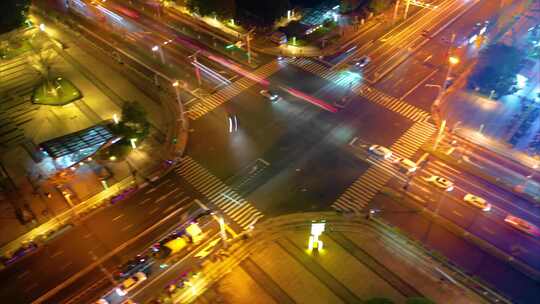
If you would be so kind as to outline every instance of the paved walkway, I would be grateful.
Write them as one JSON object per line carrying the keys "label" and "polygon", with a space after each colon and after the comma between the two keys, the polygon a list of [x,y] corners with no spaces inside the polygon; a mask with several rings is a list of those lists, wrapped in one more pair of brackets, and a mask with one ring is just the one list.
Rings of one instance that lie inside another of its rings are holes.
{"label": "paved walkway", "polygon": [[[260,224],[257,228],[262,234],[254,233],[253,242],[260,242],[249,257],[244,260],[195,302],[199,304],[210,303],[358,303],[373,297],[385,297],[402,304],[409,297],[427,297],[438,303],[454,303],[458,304],[487,303],[483,298],[458,282],[454,283],[447,280],[441,280],[442,276],[437,269],[450,274],[451,271],[402,238],[388,232],[386,228],[363,218],[349,219],[326,213],[322,214],[300,214],[274,218]],[[321,237],[325,248],[321,252],[307,250],[307,242],[311,219],[327,218],[326,232]]]}
{"label": "paved walkway", "polygon": [[[36,164],[22,147],[18,146],[3,154],[7,170],[20,189],[33,212],[37,217],[37,221],[25,227],[12,220],[1,225],[0,244],[6,244],[19,236],[56,216],[69,208],[69,203],[78,204],[104,190],[103,185],[96,171],[108,171],[112,174],[108,181],[109,186],[125,179],[132,179],[141,184],[158,170],[165,157],[169,157],[169,145],[164,143],[166,136],[178,136],[177,148],[182,151],[186,141],[183,135],[186,131],[177,127],[178,123],[170,123],[172,112],[162,110],[167,99],[154,100],[155,96],[143,90],[144,86],[134,84],[124,73],[110,66],[116,62],[104,54],[97,52],[75,36],[65,33],[63,28],[58,28],[52,24],[48,24],[47,29],[54,29],[55,38],[68,47],[64,51],[52,43],[48,43],[57,54],[53,67],[57,74],[68,78],[82,91],[84,98],[67,106],[54,108],[41,106],[25,127],[25,134],[34,144],[94,125],[105,120],[111,120],[114,114],[120,115],[122,104],[126,101],[139,101],[147,112],[152,125],[150,137],[130,155],[127,162],[100,164],[92,163],[79,168],[75,172],[74,176],[64,183],[67,188],[74,192],[73,199],[70,203],[45,179],[44,169],[53,169],[55,164],[43,162]],[[16,246],[12,242],[2,248],[2,252],[13,250]],[[46,198],[46,193],[52,193],[52,198]],[[176,128],[175,132],[170,132],[170,128]]]}

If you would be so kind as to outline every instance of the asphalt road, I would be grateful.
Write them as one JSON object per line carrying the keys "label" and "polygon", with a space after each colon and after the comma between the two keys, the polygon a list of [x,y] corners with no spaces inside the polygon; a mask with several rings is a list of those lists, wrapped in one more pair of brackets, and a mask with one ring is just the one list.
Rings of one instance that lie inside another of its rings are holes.
{"label": "asphalt road", "polygon": [[[258,92],[264,88],[255,85],[234,98],[221,107],[191,124],[193,130],[187,153],[218,177],[234,187],[236,180],[245,176],[244,172],[260,159],[271,164],[241,185],[238,191],[268,216],[305,210],[326,209],[340,193],[368,168],[370,164],[350,154],[345,148],[352,138],[358,137],[365,141],[390,146],[412,123],[392,112],[387,111],[360,97],[355,97],[346,109],[335,114],[321,110],[306,102],[283,93],[279,102],[271,103]],[[332,104],[347,91],[289,64],[269,78],[271,85],[290,83],[295,79],[302,79],[294,88]],[[233,133],[228,132],[227,113],[233,113],[239,118],[240,131]],[[374,132],[389,127],[391,132]]]}
{"label": "asphalt road", "polygon": [[108,266],[118,265],[127,260],[147,247],[158,237],[185,219],[181,212],[161,223],[160,221],[176,211],[185,207],[196,198],[202,197],[184,182],[173,172],[155,183],[143,189],[139,193],[98,212],[67,231],[38,251],[2,271],[1,279],[0,300],[7,303],[27,303],[43,294],[83,269],[93,261],[90,251],[99,258],[107,254],[130,239],[138,237],[145,230],[154,224],[159,223],[157,228],[142,237],[107,261]]}
{"label": "asphalt road", "polygon": [[[211,112],[191,123],[191,136],[187,154],[253,204],[267,216],[310,210],[325,210],[354,181],[371,166],[368,159],[353,153],[346,147],[352,138],[357,137],[364,142],[390,146],[411,126],[412,122],[388,110],[360,97],[354,97],[346,109],[334,114],[320,109],[304,101],[280,91],[283,100],[272,104],[258,92],[265,87],[254,85]],[[0,298],[15,303],[24,303],[47,291],[92,262],[88,250],[99,256],[105,254],[129,238],[139,235],[143,230],[193,199],[202,196],[175,174],[171,173],[134,197],[102,211],[67,232],[45,248],[2,272]],[[536,296],[537,284],[520,273],[418,214],[405,205],[378,195],[372,205],[384,210],[382,216],[428,245],[439,250],[468,269],[520,300],[532,300]],[[425,204],[431,209],[439,207],[439,213],[502,247],[518,246],[521,258],[535,266],[539,266],[538,254],[528,249],[533,241],[501,223],[497,212],[493,218],[461,203],[459,196],[468,191],[482,191],[498,209],[534,217],[517,202],[509,205],[508,200],[514,201],[515,197],[471,176],[466,177],[434,162],[424,169],[430,172],[443,172],[462,182],[455,193],[440,195],[440,201]],[[425,94],[424,87],[413,88],[419,83],[428,82],[444,73],[444,63],[437,58],[446,52],[444,43],[428,43],[415,56],[411,57],[377,87],[392,95],[414,89],[408,100],[413,104],[428,110],[430,101],[414,97]],[[347,88],[337,86],[289,64],[269,78],[272,87],[284,86],[293,88],[331,104],[341,99],[347,93]],[[138,252],[172,225],[165,222],[159,229],[137,242],[132,249],[115,257],[110,266],[117,264]],[[174,65],[183,65],[188,51],[176,45],[167,56]],[[441,37],[455,31],[465,31],[480,13],[473,11],[464,21],[441,33]],[[416,26],[395,38],[403,37],[412,44],[421,28]],[[143,46],[147,49],[159,41],[154,37],[144,37],[130,47]],[[228,118],[235,115],[240,123],[238,131],[229,133]],[[394,54],[395,47],[383,48],[381,59],[386,64]],[[88,284],[101,274],[95,269],[82,284]],[[162,30],[145,19],[144,26],[153,30]],[[433,57],[420,66],[417,61],[426,59],[432,53]],[[412,184],[411,191],[423,189]],[[482,232],[486,226],[495,233]],[[512,287],[511,280],[521,283]],[[418,183],[432,192],[427,185]]]}
{"label": "asphalt road", "polygon": [[417,209],[403,202],[381,194],[372,200],[371,207],[382,210],[378,215],[382,217],[391,224],[397,227],[407,235],[421,242],[427,247],[442,254],[469,274],[478,277],[488,284],[495,287],[503,294],[510,297],[516,303],[535,303],[539,295],[539,283],[528,277],[508,264],[500,261],[489,253],[482,250],[462,237],[450,231],[445,227],[433,222]]}
{"label": "asphalt road", "polygon": [[455,78],[461,70],[471,64],[471,56],[478,51],[475,45],[462,46],[458,48],[458,44],[471,34],[471,30],[477,22],[489,20],[495,15],[499,14],[499,1],[481,1],[436,36],[429,33],[430,41],[413,53],[396,68],[379,81],[375,86],[376,87],[397,98],[404,98],[407,102],[430,112],[431,105],[438,94],[437,88],[427,88],[425,84],[441,85],[446,74],[448,66],[448,55],[450,47],[450,41],[452,34],[456,35],[456,42],[453,49],[454,54],[459,55],[460,61],[451,76]]}

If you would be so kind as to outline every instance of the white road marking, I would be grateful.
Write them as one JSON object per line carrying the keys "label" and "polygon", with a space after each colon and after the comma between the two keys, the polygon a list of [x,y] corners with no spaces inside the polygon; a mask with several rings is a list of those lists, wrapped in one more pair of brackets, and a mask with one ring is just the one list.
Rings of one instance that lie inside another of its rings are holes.
{"label": "white road marking", "polygon": [[61,250],[56,252],[49,257],[54,258],[58,256],[63,254],[63,251]]}
{"label": "white road marking", "polygon": [[138,203],[138,205],[142,205],[151,200],[153,199],[150,198],[146,198],[148,199],[145,199]]}
{"label": "white road marking", "polygon": [[112,221],[115,221],[123,217],[124,215],[125,214],[121,214],[117,216],[112,219]]}
{"label": "white road marking", "polygon": [[222,193],[222,196],[236,203],[240,204],[241,202],[231,197],[224,193],[223,195]]}
{"label": "white road marking", "polygon": [[170,206],[161,212],[164,214],[167,213],[172,210],[173,210],[181,204],[188,199],[190,198],[188,197],[186,197],[184,198],[178,202]]}
{"label": "white road marking", "polygon": [[121,229],[121,231],[125,231],[129,229],[134,225],[132,224],[130,224],[126,226]]}
{"label": "white road marking", "polygon": [[26,292],[27,290],[27,292],[39,286],[38,285],[37,283],[33,283],[35,284],[28,285],[25,289]]}
{"label": "white road marking", "polygon": [[68,262],[61,266],[60,269],[63,271],[69,267],[69,266],[73,265],[73,262],[69,261],[71,262]]}
{"label": "white road marking", "polygon": [[264,164],[268,166],[271,164],[265,160],[261,158],[258,158],[259,162],[260,161]]}
{"label": "white road marking", "polygon": [[153,192],[157,190],[157,187],[152,187],[154,188],[151,188],[144,193],[144,194],[148,194]]}
{"label": "white road marking", "polygon": [[180,188],[175,188],[177,189],[174,189],[163,195],[158,198],[154,203],[158,203],[164,200],[169,196],[174,193],[180,190]]}
{"label": "white road marking", "polygon": [[484,226],[483,228],[482,226],[482,229],[489,233],[493,235],[495,235],[495,232],[492,230],[491,230],[488,228]]}
{"label": "white road marking", "polygon": [[156,207],[150,211],[149,214],[153,214],[159,210],[161,208],[158,207]]}
{"label": "white road marking", "polygon": [[452,213],[460,217],[463,217],[463,215],[457,211],[455,210],[453,210]]}
{"label": "white road marking", "polygon": [[174,196],[173,195],[173,199],[176,199],[180,197],[185,193],[182,192],[180,192]]}
{"label": "white road marking", "polygon": [[27,270],[23,272],[17,276],[17,279],[21,279],[29,275],[31,273],[29,272],[31,271]]}

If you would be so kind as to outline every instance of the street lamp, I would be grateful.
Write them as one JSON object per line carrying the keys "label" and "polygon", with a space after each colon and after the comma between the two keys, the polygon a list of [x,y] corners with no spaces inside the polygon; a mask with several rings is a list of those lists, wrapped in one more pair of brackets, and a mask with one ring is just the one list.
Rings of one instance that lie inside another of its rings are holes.
{"label": "street lamp", "polygon": [[449,58],[449,62],[450,66],[452,66],[458,64],[460,60],[459,59],[458,57],[454,56],[450,56]]}
{"label": "street lamp", "polygon": [[163,50],[160,46],[156,45],[151,48],[151,49],[153,52],[154,55],[157,51],[159,53],[162,64],[165,64],[165,60]]}
{"label": "street lamp", "polygon": [[172,84],[173,88],[174,87],[176,95],[176,96],[177,101],[180,105],[182,101],[181,100],[180,89],[179,87],[180,85],[178,80],[175,80]]}

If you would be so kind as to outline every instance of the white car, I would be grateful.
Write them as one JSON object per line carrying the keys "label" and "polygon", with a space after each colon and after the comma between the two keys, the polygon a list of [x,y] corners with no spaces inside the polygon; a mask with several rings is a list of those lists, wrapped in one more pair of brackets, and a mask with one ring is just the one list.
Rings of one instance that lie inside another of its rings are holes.
{"label": "white car", "polygon": [[352,60],[352,64],[353,66],[358,68],[362,68],[366,66],[371,62],[371,58],[369,56],[365,55],[365,56],[360,57]]}
{"label": "white car", "polygon": [[116,289],[116,293],[120,296],[124,296],[131,290],[140,284],[147,279],[147,276],[142,272],[137,272],[132,276],[123,281]]}
{"label": "white car", "polygon": [[385,147],[378,145],[373,145],[369,147],[369,151],[374,154],[385,159],[389,159],[392,155],[392,151],[389,149]]}
{"label": "white car", "polygon": [[484,211],[490,211],[491,209],[491,204],[487,203],[487,201],[486,200],[482,198],[469,193],[464,196],[463,200],[468,203]]}
{"label": "white car", "polygon": [[398,158],[393,162],[396,164],[403,170],[407,172],[405,173],[411,173],[415,172],[418,168],[416,163],[411,160],[404,158]]}
{"label": "white car", "polygon": [[424,179],[428,182],[441,189],[443,189],[448,192],[453,190],[454,186],[452,182],[442,177],[434,175],[432,175],[432,176],[426,179]]}
{"label": "white car", "polygon": [[279,95],[276,94],[270,91],[266,90],[261,90],[260,93],[263,96],[267,98],[271,101],[274,102],[279,100],[280,99]]}

